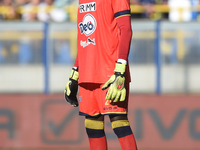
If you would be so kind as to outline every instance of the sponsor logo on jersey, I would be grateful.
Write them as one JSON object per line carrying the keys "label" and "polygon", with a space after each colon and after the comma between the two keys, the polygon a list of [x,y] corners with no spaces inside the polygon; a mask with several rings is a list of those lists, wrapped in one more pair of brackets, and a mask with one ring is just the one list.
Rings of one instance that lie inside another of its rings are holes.
{"label": "sponsor logo on jersey", "polygon": [[89,36],[87,40],[88,41],[82,41],[81,39],[80,44],[83,48],[91,44],[96,45],[95,43],[95,39],[91,40]]}
{"label": "sponsor logo on jersey", "polygon": [[90,14],[86,14],[83,19],[83,21],[79,23],[79,26],[81,34],[83,34],[83,33],[87,36],[91,35],[95,30],[96,28],[96,24],[97,26],[95,18]]}
{"label": "sponsor logo on jersey", "polygon": [[81,13],[93,11],[96,11],[96,2],[90,2],[92,3],[88,3],[80,4],[79,7],[79,12]]}

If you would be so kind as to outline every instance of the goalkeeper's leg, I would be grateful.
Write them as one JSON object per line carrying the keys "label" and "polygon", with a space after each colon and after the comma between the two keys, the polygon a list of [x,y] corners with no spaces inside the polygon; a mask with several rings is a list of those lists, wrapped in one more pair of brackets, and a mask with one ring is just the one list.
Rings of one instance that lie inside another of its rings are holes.
{"label": "goalkeeper's leg", "polygon": [[111,115],[109,116],[110,118],[112,127],[114,131],[117,136],[120,143],[121,147],[122,150],[137,150],[137,147],[135,139],[129,124],[129,122],[127,118],[127,115]]}
{"label": "goalkeeper's leg", "polygon": [[104,129],[104,116],[101,115],[97,117],[88,117],[88,115],[85,119],[85,124],[86,130],[89,140],[90,146],[90,150],[107,150],[107,143],[105,134]]}

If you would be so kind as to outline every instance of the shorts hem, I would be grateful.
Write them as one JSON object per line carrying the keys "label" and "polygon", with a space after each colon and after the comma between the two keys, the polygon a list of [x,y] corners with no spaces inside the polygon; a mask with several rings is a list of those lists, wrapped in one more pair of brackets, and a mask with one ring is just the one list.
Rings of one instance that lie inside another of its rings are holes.
{"label": "shorts hem", "polygon": [[100,115],[102,113],[96,113],[98,114],[91,115],[81,112],[79,112],[79,115],[82,116],[91,116],[96,117]]}
{"label": "shorts hem", "polygon": [[127,112],[107,112],[105,113],[100,113],[103,115],[127,115]]}
{"label": "shorts hem", "polygon": [[102,116],[107,115],[126,115],[129,113],[125,112],[113,112],[99,113],[91,115],[81,112],[79,112],[79,115],[82,116],[87,116],[96,117],[100,115],[104,115]]}

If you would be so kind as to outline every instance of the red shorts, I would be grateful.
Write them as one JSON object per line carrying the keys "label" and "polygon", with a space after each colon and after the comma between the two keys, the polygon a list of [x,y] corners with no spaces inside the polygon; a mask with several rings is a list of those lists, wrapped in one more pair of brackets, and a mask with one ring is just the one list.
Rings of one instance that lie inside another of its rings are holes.
{"label": "red shorts", "polygon": [[79,86],[79,115],[88,116],[97,116],[101,114],[102,115],[122,114],[127,114],[128,109],[128,105],[129,87],[129,83],[125,86],[126,88],[126,97],[125,101],[121,102],[118,102],[113,105],[110,104],[110,101],[109,101],[105,99],[106,93],[108,89],[104,90],[101,89],[103,85],[104,84],[90,83],[81,83]]}

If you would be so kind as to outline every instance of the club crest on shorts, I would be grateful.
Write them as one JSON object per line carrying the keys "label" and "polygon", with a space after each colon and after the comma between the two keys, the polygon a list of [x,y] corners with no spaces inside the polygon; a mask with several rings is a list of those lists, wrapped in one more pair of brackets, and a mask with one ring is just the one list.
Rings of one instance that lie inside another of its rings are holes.
{"label": "club crest on shorts", "polygon": [[83,33],[87,36],[91,35],[95,30],[97,25],[95,18],[90,14],[86,14],[83,19],[83,21],[79,23],[79,26],[81,34],[83,34]]}
{"label": "club crest on shorts", "polygon": [[82,96],[79,96],[78,100],[81,101],[82,101]]}

